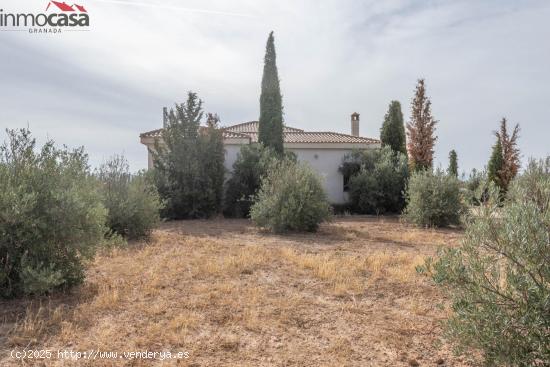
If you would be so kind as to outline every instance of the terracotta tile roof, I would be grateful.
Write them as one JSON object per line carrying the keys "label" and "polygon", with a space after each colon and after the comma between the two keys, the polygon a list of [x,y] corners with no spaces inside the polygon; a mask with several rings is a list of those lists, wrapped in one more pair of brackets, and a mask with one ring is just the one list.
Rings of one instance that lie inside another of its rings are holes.
{"label": "terracotta tile roof", "polygon": [[[244,138],[248,139],[251,137],[247,134],[241,133],[224,129],[223,136],[225,138]],[[163,129],[161,128],[157,129],[140,134],[141,139],[142,138],[161,138]],[[206,127],[200,127],[199,131],[205,128]]]}
{"label": "terracotta tile roof", "polygon": [[[284,131],[284,143],[345,143],[376,144],[381,142],[375,139],[333,132],[307,132],[293,127],[285,126]],[[249,138],[253,143],[258,141],[258,121],[252,121],[230,126],[223,128],[224,132],[223,135],[225,139],[236,138]],[[158,129],[140,134],[141,138],[148,137],[157,138],[161,137],[162,129]]]}
{"label": "terracotta tile roof", "polygon": [[[257,133],[259,130],[259,122],[257,121],[251,121],[247,122],[234,125],[229,126],[225,128],[228,131],[234,132],[249,133]],[[304,131],[304,130],[288,126],[284,126],[284,132],[300,132]]]}
{"label": "terracotta tile roof", "polygon": [[[298,132],[284,132],[284,142],[287,143],[363,143],[370,144],[379,143],[379,140],[374,139],[332,132],[312,132],[300,131]],[[258,133],[247,133],[250,137],[252,142],[258,142]]]}
{"label": "terracotta tile roof", "polygon": [[163,129],[161,127],[160,129],[156,129],[151,131],[145,132],[140,134],[140,138],[149,137],[156,138],[161,137],[161,134]]}
{"label": "terracotta tile roof", "polygon": [[250,137],[248,134],[235,132],[226,130],[224,130],[223,133],[223,138],[227,139],[228,138],[241,138],[250,139]]}

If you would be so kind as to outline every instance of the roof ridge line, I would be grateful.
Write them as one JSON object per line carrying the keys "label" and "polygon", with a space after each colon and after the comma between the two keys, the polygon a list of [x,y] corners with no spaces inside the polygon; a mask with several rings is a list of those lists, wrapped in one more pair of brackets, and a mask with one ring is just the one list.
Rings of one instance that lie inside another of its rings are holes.
{"label": "roof ridge line", "polygon": [[360,138],[374,140],[378,140],[378,139],[361,136],[356,136],[354,135],[337,132],[329,131],[289,131],[283,133],[307,133],[326,134],[333,134],[343,136],[356,138]]}

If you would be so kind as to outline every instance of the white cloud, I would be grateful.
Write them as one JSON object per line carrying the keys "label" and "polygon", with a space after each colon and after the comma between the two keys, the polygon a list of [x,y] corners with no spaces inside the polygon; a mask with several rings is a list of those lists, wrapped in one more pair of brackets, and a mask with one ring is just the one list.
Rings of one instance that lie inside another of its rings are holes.
{"label": "white cloud", "polygon": [[[60,143],[86,145],[94,165],[111,154],[125,151],[134,170],[147,166],[145,148],[138,144],[139,132],[160,127],[161,107],[183,99],[187,90],[195,90],[205,100],[206,110],[217,112],[226,124],[257,118],[259,91],[265,42],[269,30],[274,30],[287,123],[308,129],[349,132],[349,114],[354,111],[361,112],[361,134],[376,137],[389,100],[401,100],[406,118],[417,77],[425,77],[436,117],[439,121],[436,159],[446,166],[448,150],[457,149],[461,169],[481,168],[487,160],[493,139],[491,135],[503,115],[522,126],[521,148],[525,156],[540,156],[550,154],[546,137],[550,132],[546,119],[546,107],[550,103],[548,62],[550,54],[546,39],[550,37],[550,6],[543,0],[518,3],[510,1],[347,1],[230,1],[82,0],[91,17],[91,31],[45,36],[6,32],[0,33],[1,61],[0,126],[23,127],[29,122],[34,132],[42,138],[47,134]],[[45,9],[45,0],[18,1],[10,0],[2,3],[4,11],[32,11]]]}

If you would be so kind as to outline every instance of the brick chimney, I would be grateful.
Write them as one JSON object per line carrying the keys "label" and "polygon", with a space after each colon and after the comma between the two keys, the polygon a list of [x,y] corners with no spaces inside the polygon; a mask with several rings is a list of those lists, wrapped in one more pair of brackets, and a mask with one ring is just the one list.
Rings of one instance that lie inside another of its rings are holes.
{"label": "brick chimney", "polygon": [[355,112],[351,114],[351,135],[355,136],[359,136],[359,117],[360,115],[356,112]]}

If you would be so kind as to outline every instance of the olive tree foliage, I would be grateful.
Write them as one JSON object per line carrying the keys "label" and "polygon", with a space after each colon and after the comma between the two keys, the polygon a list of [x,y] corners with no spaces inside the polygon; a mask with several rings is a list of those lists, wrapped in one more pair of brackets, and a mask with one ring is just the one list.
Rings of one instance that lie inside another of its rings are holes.
{"label": "olive tree foliage", "polygon": [[480,215],[467,220],[465,238],[459,248],[449,248],[442,250],[437,260],[430,259],[418,270],[430,273],[436,283],[443,287],[452,301],[452,315],[447,324],[447,333],[455,341],[460,351],[481,350],[487,365],[546,366],[550,363],[550,157],[544,162],[531,161],[525,173],[512,183],[507,198],[503,200],[496,185],[490,184],[488,199],[480,208]]}
{"label": "olive tree foliage", "polygon": [[331,214],[330,207],[319,176],[306,164],[298,163],[291,159],[282,159],[272,163],[268,169],[268,173],[262,180],[261,186],[250,213],[252,221],[258,226],[277,233],[292,231],[316,231],[322,222],[329,219]]}
{"label": "olive tree foliage", "polygon": [[405,154],[393,150],[388,144],[380,149],[357,150],[346,156],[340,170],[344,176],[349,177],[349,200],[352,210],[357,213],[371,214],[398,213],[403,209],[405,202],[404,193],[408,176],[408,160]]}
{"label": "olive tree foliage", "polygon": [[462,215],[467,211],[460,192],[460,181],[453,175],[448,175],[438,168],[435,172],[428,170],[413,173],[409,180],[406,197],[407,199],[407,206],[404,212],[405,219],[412,223],[423,226],[432,227],[441,227],[460,224]]}
{"label": "olive tree foliage", "polygon": [[115,233],[129,239],[146,238],[160,221],[159,212],[162,206],[160,198],[151,176],[142,171],[136,174],[130,174],[128,163],[124,156],[115,155],[98,168],[96,175],[100,183],[103,202],[108,211],[107,226]]}
{"label": "olive tree foliage", "polygon": [[165,204],[161,212],[162,216],[170,219],[205,218],[215,215],[221,210],[223,194],[224,172],[224,152],[222,131],[218,126],[218,119],[216,115],[209,114],[206,123],[207,127],[200,127],[201,121],[204,117],[202,102],[195,93],[189,92],[186,102],[175,105],[168,115],[168,122],[162,133],[162,142],[157,141],[155,148],[152,152],[154,164],[154,172],[155,182],[159,193]]}
{"label": "olive tree foliage", "polygon": [[90,172],[87,157],[82,148],[71,150],[56,147],[52,141],[48,141],[39,150],[29,130],[8,130],[8,139],[0,148],[0,296],[9,297],[25,294],[40,294],[61,286],[70,286],[81,282],[84,277],[84,261],[92,257],[97,246],[102,243],[106,229],[104,225],[107,213],[103,205],[97,185]]}
{"label": "olive tree foliage", "polygon": [[467,204],[472,205],[479,205],[483,201],[486,194],[486,190],[488,182],[486,170],[478,170],[474,168],[470,173],[468,177],[465,182],[464,192],[464,196]]}

